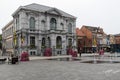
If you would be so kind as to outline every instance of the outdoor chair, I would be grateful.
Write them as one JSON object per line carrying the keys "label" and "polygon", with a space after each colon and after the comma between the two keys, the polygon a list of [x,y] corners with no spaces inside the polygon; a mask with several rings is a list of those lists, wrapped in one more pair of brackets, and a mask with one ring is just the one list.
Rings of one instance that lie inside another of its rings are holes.
{"label": "outdoor chair", "polygon": [[10,58],[12,59],[8,58],[8,64],[18,64],[19,62],[19,58],[17,57],[14,57]]}
{"label": "outdoor chair", "polygon": [[8,64],[12,63],[11,62],[11,59],[8,57]]}

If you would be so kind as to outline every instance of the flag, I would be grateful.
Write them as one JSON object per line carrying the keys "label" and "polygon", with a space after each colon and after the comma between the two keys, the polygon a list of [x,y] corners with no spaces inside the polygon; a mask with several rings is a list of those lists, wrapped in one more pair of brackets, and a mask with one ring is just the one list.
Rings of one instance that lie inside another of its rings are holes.
{"label": "flag", "polygon": [[24,42],[24,38],[22,36],[21,41],[22,45]]}
{"label": "flag", "polygon": [[24,38],[21,32],[21,44],[25,43],[24,42]]}
{"label": "flag", "polygon": [[93,44],[95,46],[97,46],[97,43],[95,38],[94,37]]}

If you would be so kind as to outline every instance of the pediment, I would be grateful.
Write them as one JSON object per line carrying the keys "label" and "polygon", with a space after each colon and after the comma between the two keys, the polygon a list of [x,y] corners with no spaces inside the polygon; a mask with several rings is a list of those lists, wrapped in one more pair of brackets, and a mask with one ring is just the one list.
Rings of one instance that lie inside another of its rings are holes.
{"label": "pediment", "polygon": [[55,11],[52,11],[48,13],[55,14],[59,15],[59,13]]}
{"label": "pediment", "polygon": [[58,15],[62,15],[58,9],[54,8],[51,9],[46,12],[48,13]]}

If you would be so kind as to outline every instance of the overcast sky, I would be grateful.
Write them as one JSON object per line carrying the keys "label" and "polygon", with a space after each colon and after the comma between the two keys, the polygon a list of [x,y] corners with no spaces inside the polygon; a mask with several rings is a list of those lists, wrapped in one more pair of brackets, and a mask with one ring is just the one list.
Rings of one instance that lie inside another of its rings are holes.
{"label": "overcast sky", "polygon": [[34,3],[40,4],[48,6],[55,7],[64,11],[76,17],[77,17],[76,26],[77,27],[81,28],[82,25],[92,26],[99,27],[103,28],[104,32],[108,34],[116,34],[120,33],[120,0],[0,0],[0,33],[2,33],[1,29],[10,21],[12,20],[12,16],[11,16],[14,11],[20,6],[24,6],[29,4]]}

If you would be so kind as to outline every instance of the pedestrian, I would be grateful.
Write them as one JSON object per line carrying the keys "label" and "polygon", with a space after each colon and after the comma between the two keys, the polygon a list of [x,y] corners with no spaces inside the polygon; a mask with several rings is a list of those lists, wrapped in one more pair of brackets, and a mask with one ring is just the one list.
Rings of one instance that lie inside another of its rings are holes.
{"label": "pedestrian", "polygon": [[99,58],[103,58],[104,56],[104,51],[102,47],[99,51]]}
{"label": "pedestrian", "polygon": [[79,53],[79,57],[81,57],[82,52],[82,48],[80,46]]}
{"label": "pedestrian", "polygon": [[101,56],[103,59],[104,55],[104,49],[102,47],[101,52]]}

